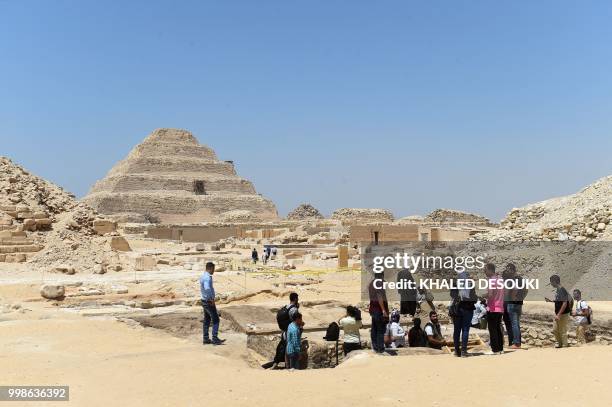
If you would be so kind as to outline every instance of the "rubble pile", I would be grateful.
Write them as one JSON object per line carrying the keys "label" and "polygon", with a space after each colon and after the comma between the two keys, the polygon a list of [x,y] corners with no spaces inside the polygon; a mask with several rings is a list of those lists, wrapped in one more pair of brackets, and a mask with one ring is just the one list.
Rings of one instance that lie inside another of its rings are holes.
{"label": "rubble pile", "polygon": [[95,211],[85,204],[77,201],[74,196],[56,185],[32,174],[5,157],[0,157],[0,261],[19,263],[28,261],[36,267],[53,269],[61,265],[69,265],[78,271],[85,269],[93,269],[96,264],[109,263],[113,252],[107,244],[107,238],[101,237],[96,229],[96,224],[103,221]]}
{"label": "rubble pile", "polygon": [[457,210],[447,209],[436,209],[426,216],[423,220],[425,223],[446,224],[466,224],[473,225],[492,226],[492,222],[488,219],[479,215]]}
{"label": "rubble pile", "polygon": [[310,204],[305,203],[300,205],[288,214],[287,217],[288,220],[302,220],[319,219],[323,219],[324,217],[320,212],[320,211]]}
{"label": "rubble pile", "polygon": [[225,212],[218,217],[218,221],[222,223],[232,224],[243,223],[250,223],[262,221],[259,217],[252,212],[248,210],[233,210],[231,211]]}
{"label": "rubble pile", "polygon": [[504,220],[502,220],[500,229],[476,235],[475,240],[532,241],[560,241],[571,240],[578,241],[605,240],[612,240],[612,176],[607,176],[588,186],[576,194],[547,200],[511,210]]}
{"label": "rubble pile", "polygon": [[383,209],[346,208],[341,208],[334,212],[331,217],[332,219],[350,223],[352,222],[371,223],[390,223],[394,221],[394,215],[389,210]]}

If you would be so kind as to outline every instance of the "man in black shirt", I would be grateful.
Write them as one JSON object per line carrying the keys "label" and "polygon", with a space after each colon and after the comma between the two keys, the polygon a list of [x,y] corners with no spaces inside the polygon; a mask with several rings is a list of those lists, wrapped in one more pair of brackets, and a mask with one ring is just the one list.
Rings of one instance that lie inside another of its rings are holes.
{"label": "man in black shirt", "polygon": [[554,302],[555,306],[555,314],[553,326],[553,330],[557,343],[557,348],[568,347],[568,328],[571,309],[571,298],[568,292],[561,284],[561,278],[557,275],[550,276],[550,284],[556,289],[556,293],[554,301],[547,298],[545,298],[546,302]]}

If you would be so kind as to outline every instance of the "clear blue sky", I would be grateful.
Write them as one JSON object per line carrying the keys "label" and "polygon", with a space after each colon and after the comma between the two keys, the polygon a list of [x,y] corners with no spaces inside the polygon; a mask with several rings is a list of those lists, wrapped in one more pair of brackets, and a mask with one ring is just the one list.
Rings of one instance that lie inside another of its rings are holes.
{"label": "clear blue sky", "polygon": [[0,0],[0,153],[81,196],[136,144],[157,127],[188,128],[223,159],[235,160],[239,174],[252,180],[259,192],[274,200],[283,214],[301,202],[309,201],[326,213],[343,206],[389,208],[398,216],[426,213],[441,206],[481,213],[497,220],[515,206],[573,192],[612,171],[612,3],[608,1],[382,1],[170,1]]}

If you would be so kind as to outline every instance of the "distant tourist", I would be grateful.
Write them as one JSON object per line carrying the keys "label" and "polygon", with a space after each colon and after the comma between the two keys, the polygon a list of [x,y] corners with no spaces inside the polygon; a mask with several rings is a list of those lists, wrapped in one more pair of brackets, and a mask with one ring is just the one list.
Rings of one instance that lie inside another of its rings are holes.
{"label": "distant tourist", "polygon": [[270,258],[273,260],[275,260],[277,255],[277,248],[275,247],[273,247],[271,253],[272,257]]}
{"label": "distant tourist", "polygon": [[344,355],[348,355],[352,351],[361,349],[360,330],[363,327],[359,309],[353,306],[349,305],[346,310],[346,316],[338,321],[338,325],[343,329],[344,335],[343,347]]}
{"label": "distant tourist", "polygon": [[389,309],[385,290],[382,288],[382,284],[379,288],[374,287],[374,282],[378,279],[384,281],[384,273],[376,273],[373,278],[368,287],[369,303],[369,312],[372,320],[371,327],[371,341],[373,350],[378,353],[383,353],[385,349],[384,336],[385,336],[386,324],[389,319]]}
{"label": "distant tourist", "polygon": [[[205,267],[205,271],[200,278],[200,284],[202,303],[204,316],[203,325],[203,344],[208,345],[206,344],[220,345],[224,343],[224,340],[219,339],[218,335],[220,320],[217,310],[215,300],[215,292],[213,284],[213,277],[215,270],[215,266],[213,262],[208,262]],[[209,332],[211,323],[212,321],[212,340],[210,339]]]}
{"label": "distant tourist", "polygon": [[400,282],[405,285],[400,289],[397,290],[400,297],[400,315],[409,315],[414,317],[417,307],[417,292],[415,282],[411,271],[407,269],[402,269],[397,276],[397,282]]}
{"label": "distant tourist", "polygon": [[488,288],[486,296],[487,300],[487,325],[489,333],[491,352],[495,354],[503,353],[504,343],[504,337],[502,327],[502,322],[504,311],[504,288],[495,288],[501,284],[501,279],[496,273],[496,269],[494,264],[489,263],[485,265],[485,275],[488,280]]}
{"label": "distant tourist", "polygon": [[427,338],[428,346],[431,348],[440,350],[443,347],[447,345],[447,343],[443,336],[441,332],[441,327],[439,323],[437,312],[433,309],[429,314],[430,322],[427,323],[424,328],[424,331]]}
{"label": "distant tourist", "polygon": [[400,324],[400,312],[397,310],[393,310],[390,317],[390,321],[387,325],[384,337],[384,341],[387,347],[394,348],[400,348],[405,346],[406,338],[405,339],[406,334],[404,330]]}
{"label": "distant tourist", "polygon": [[300,365],[299,361],[301,352],[301,340],[303,323],[302,316],[299,312],[294,315],[294,319],[289,326],[287,332],[287,346],[286,351],[288,362],[288,367],[290,370],[299,369]]}
{"label": "distant tourist", "polygon": [[557,342],[556,348],[568,347],[568,327],[572,300],[568,292],[561,284],[561,278],[557,275],[550,276],[550,284],[556,289],[555,298],[553,301],[548,298],[545,298],[546,302],[554,302],[554,311],[555,313],[553,325],[553,333]]}
{"label": "distant tourist", "polygon": [[[451,290],[451,296],[453,300],[449,309],[449,313],[453,320],[454,330],[453,334],[454,344],[454,352],[457,357],[465,357],[469,356],[467,349],[469,338],[469,332],[477,298],[476,294],[474,289],[461,288],[463,289],[455,289]],[[467,272],[458,273],[457,280],[469,280],[470,278]]]}
{"label": "distant tourist", "polygon": [[421,318],[414,318],[413,323],[413,327],[409,330],[408,335],[408,341],[409,347],[427,347],[427,337],[425,333],[421,327]]}
{"label": "distant tourist", "polygon": [[265,252],[266,258],[269,259],[270,259],[272,251],[271,253],[271,246],[265,246],[264,250]]}
{"label": "distant tourist", "polygon": [[[527,294],[527,290],[524,286],[523,277],[517,275],[517,270],[515,264],[509,263],[506,267],[503,273],[503,280],[513,280],[515,288],[505,290],[504,297],[504,311],[508,313],[507,318],[509,321],[509,326],[510,330],[508,335],[511,348],[514,349],[519,349],[522,342],[520,320],[522,313],[523,302]],[[507,329],[508,331],[508,325],[506,325]]]}
{"label": "distant tourist", "polygon": [[255,265],[258,261],[259,260],[259,256],[256,248],[255,247],[252,251],[251,256],[253,262]]}
{"label": "distant tourist", "polygon": [[262,262],[265,266],[267,264],[268,256],[267,252],[264,251],[263,255],[262,256]]}
{"label": "distant tourist", "polygon": [[574,322],[576,326],[576,338],[578,343],[583,344],[587,342],[587,337],[589,325],[592,323],[591,318],[592,316],[591,309],[586,301],[582,300],[581,290],[576,289],[573,291],[573,295],[575,307],[571,312],[571,314],[574,318]]}

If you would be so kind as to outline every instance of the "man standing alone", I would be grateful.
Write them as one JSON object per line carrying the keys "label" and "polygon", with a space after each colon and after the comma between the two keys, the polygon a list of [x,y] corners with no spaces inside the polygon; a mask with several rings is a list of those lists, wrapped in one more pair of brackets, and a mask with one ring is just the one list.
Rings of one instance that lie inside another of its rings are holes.
{"label": "man standing alone", "polygon": [[557,343],[557,348],[568,347],[568,325],[571,309],[571,302],[569,294],[565,288],[561,285],[561,281],[559,275],[554,275],[550,277],[550,283],[556,290],[555,299],[551,300],[545,297],[546,302],[554,302],[555,308],[555,315],[553,325],[553,330]]}
{"label": "man standing alone", "polygon": [[[370,283],[368,287],[368,292],[370,301],[369,308],[369,312],[371,316],[371,341],[373,350],[378,353],[383,353],[385,350],[384,338],[386,329],[386,325],[389,320],[389,309],[385,290],[381,287],[384,280],[384,273],[378,273]],[[374,284],[379,284],[378,289]]]}
{"label": "man standing alone", "polygon": [[[218,338],[218,334],[220,321],[215,302],[215,293],[213,285],[213,275],[215,271],[215,264],[209,261],[206,265],[206,270],[200,278],[200,286],[204,316],[203,323],[203,344],[221,345],[225,341]],[[211,341],[208,332],[212,321],[212,339]]]}

